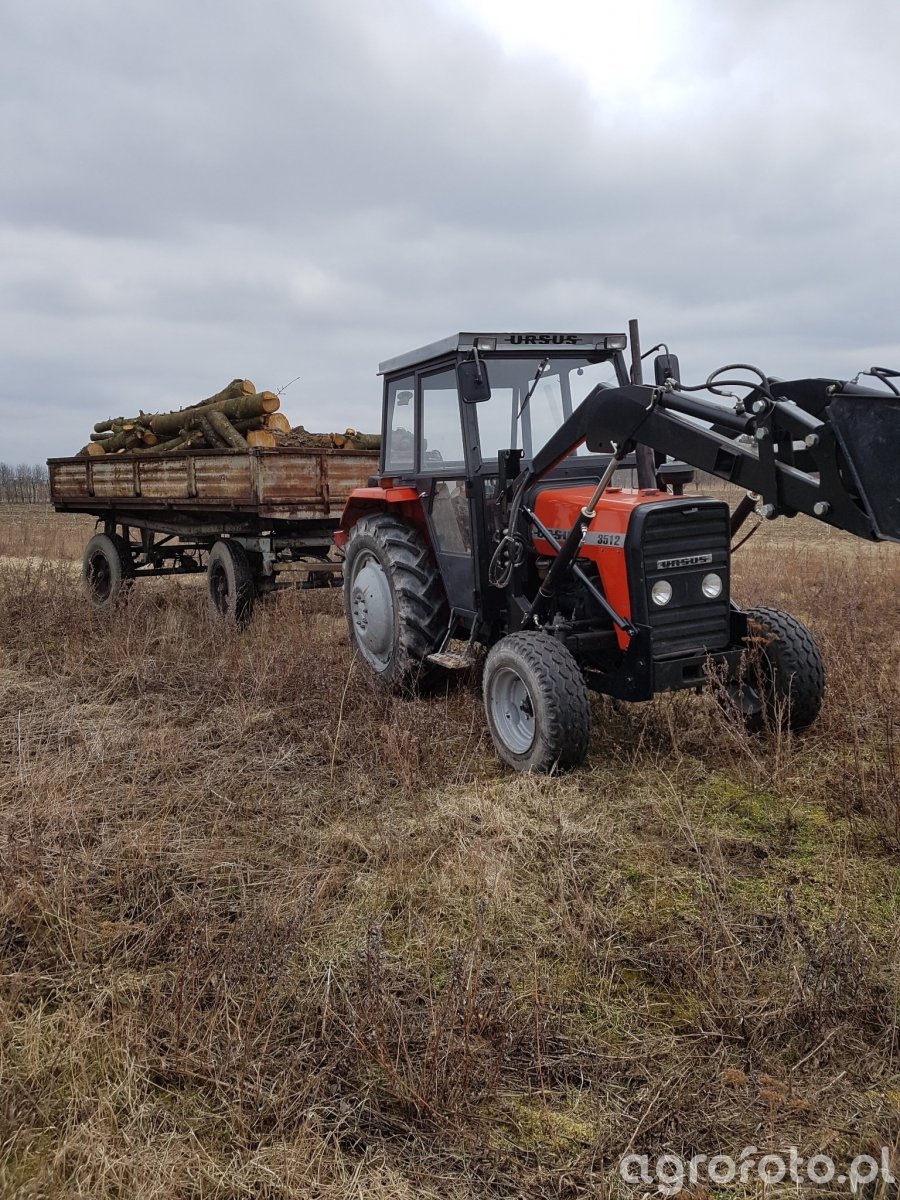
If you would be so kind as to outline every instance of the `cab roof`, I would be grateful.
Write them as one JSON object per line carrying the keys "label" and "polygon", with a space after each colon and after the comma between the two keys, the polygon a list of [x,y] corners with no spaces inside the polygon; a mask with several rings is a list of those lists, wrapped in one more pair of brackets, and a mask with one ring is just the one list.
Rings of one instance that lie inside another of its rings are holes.
{"label": "cab roof", "polygon": [[492,332],[484,333],[460,332],[382,362],[378,370],[378,375],[386,375],[418,366],[454,353],[476,350],[486,353],[494,352],[546,354],[548,349],[561,353],[602,353],[625,349],[627,341],[625,333],[516,332]]}

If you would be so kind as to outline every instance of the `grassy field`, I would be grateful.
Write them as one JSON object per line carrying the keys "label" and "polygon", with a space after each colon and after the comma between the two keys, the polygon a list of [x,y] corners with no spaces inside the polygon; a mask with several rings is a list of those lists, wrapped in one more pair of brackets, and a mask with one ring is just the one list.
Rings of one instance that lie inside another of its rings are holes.
{"label": "grassy field", "polygon": [[126,608],[100,619],[82,602],[74,564],[91,522],[0,505],[0,1196],[338,1198],[566,1198],[617,1193],[617,1159],[627,1152],[736,1153],[744,1146],[829,1153],[839,1160],[895,1144],[900,1126],[900,792],[898,722],[900,555],[895,547],[869,547],[800,519],[764,528],[735,558],[737,598],[789,609],[815,629],[830,671],[823,719],[808,735],[749,738],[707,698],[681,694],[630,707],[596,699],[590,760],[565,778],[513,777],[493,758],[478,694],[463,683],[417,704],[379,694],[350,656],[337,593],[283,593],[261,608],[242,637],[210,624],[198,583],[142,582]]}

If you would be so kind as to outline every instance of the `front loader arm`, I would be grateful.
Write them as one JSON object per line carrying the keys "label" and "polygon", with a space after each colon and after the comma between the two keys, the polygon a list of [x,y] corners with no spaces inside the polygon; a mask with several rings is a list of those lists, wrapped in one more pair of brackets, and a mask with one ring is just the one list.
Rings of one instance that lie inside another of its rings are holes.
{"label": "front loader arm", "polygon": [[805,514],[866,539],[900,541],[900,398],[839,381],[814,379],[770,383],[769,394],[750,393],[744,413],[673,390],[636,385],[595,389],[534,459],[529,474],[531,480],[542,475],[583,440],[592,452],[610,452],[610,443],[637,442],[760,495],[768,516]]}

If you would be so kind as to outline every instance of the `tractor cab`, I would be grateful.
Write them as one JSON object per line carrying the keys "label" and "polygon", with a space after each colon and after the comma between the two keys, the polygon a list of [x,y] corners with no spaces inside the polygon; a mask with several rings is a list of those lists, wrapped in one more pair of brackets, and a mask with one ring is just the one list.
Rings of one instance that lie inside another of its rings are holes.
{"label": "tractor cab", "polygon": [[[448,603],[466,632],[483,604],[498,606],[502,597],[491,596],[486,573],[501,520],[499,492],[547,443],[595,388],[620,386],[629,380],[624,355],[626,335],[603,333],[461,333],[382,363],[378,370],[384,381],[381,480],[414,489],[422,505],[422,519],[445,581]],[[573,462],[559,468],[557,475],[597,479],[610,455],[590,453],[581,445]]]}
{"label": "tractor cab", "polygon": [[629,380],[622,350],[626,341],[625,334],[469,334],[461,333],[382,363],[378,371],[384,378],[384,411],[382,472],[386,476],[431,476],[449,471],[468,477],[497,475],[499,453],[512,449],[529,461],[596,386],[621,386]]}

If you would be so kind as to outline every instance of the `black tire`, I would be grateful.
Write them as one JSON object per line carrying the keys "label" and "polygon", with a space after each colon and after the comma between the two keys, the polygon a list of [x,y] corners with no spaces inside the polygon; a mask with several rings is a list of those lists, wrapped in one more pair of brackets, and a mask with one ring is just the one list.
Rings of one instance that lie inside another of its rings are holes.
{"label": "black tire", "polygon": [[429,547],[421,533],[410,523],[381,511],[361,518],[353,527],[346,546],[343,589],[345,611],[352,645],[378,681],[399,690],[421,683],[433,672],[424,659],[439,647],[447,628],[449,612],[441,577]]}
{"label": "black tire", "polygon": [[95,534],[87,543],[83,557],[82,574],[82,588],[95,609],[104,610],[112,608],[125,598],[133,580],[133,566],[129,547],[124,538],[117,534]]}
{"label": "black tire", "polygon": [[545,632],[519,632],[504,638],[491,649],[484,668],[483,691],[485,710],[496,751],[501,759],[516,770],[543,773],[574,768],[582,763],[587,753],[591,724],[590,700],[583,675],[574,657],[559,641]]}
{"label": "black tire", "polygon": [[758,694],[762,706],[756,712],[745,714],[744,719],[748,729],[757,732],[784,719],[792,730],[799,731],[809,727],[818,717],[824,697],[825,679],[824,665],[817,645],[810,631],[794,617],[777,609],[761,607],[748,610],[750,650],[745,678]]}
{"label": "black tire", "polygon": [[209,610],[214,619],[232,622],[239,627],[245,626],[251,617],[256,594],[256,589],[252,567],[247,554],[243,547],[235,541],[220,539],[212,546],[207,561],[207,588]]}

